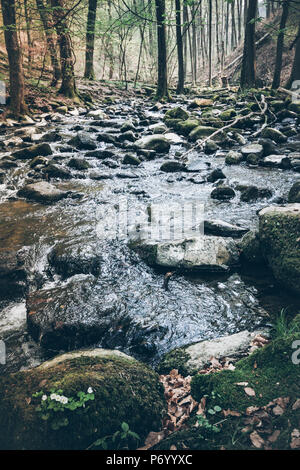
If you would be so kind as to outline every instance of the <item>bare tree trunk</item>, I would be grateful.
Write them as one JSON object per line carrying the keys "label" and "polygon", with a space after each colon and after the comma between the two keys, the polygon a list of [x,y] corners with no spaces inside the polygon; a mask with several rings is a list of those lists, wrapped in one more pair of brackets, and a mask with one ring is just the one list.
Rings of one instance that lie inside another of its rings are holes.
{"label": "bare tree trunk", "polygon": [[45,32],[47,44],[49,51],[51,63],[53,71],[53,78],[50,86],[56,86],[61,77],[61,72],[55,41],[53,35],[51,31],[50,26],[51,20],[50,22],[49,14],[42,0],[36,0],[37,8],[39,12],[41,19]]}
{"label": "bare tree trunk", "polygon": [[157,99],[161,99],[168,96],[167,69],[167,57],[166,38],[165,15],[165,0],[155,0],[156,11],[157,29],[157,37],[158,59],[158,73],[157,90],[156,95]]}
{"label": "bare tree trunk", "polygon": [[244,46],[243,58],[242,63],[241,80],[240,84],[242,88],[248,88],[255,87],[256,83],[256,59],[255,36],[255,21],[257,10],[257,0],[249,0],[245,33]]}
{"label": "bare tree trunk", "polygon": [[176,42],[177,46],[178,68],[178,76],[177,93],[183,93],[184,91],[184,72],[183,49],[182,31],[181,26],[181,7],[180,0],[175,0],[176,18]]}
{"label": "bare tree trunk", "polygon": [[[187,41],[186,26],[184,26],[185,34],[184,32],[183,39],[183,46],[184,64],[184,76],[186,79],[187,71]],[[184,1],[183,6],[183,24],[186,25],[187,23],[188,12],[187,11],[187,5]]]}
{"label": "bare tree trunk", "polygon": [[3,19],[5,42],[8,56],[10,80],[10,110],[13,116],[17,117],[27,112],[24,96],[24,78],[21,52],[16,29],[16,21],[15,0],[1,0],[2,13]]}
{"label": "bare tree trunk", "polygon": [[273,80],[272,87],[274,90],[280,86],[280,81],[282,65],[282,57],[283,53],[284,39],[286,23],[288,18],[289,10],[289,0],[285,0],[283,4],[283,8],[282,13],[280,24],[280,30],[278,36],[277,43],[277,47],[275,67]]}
{"label": "bare tree trunk", "polygon": [[89,0],[87,21],[86,40],[86,46],[85,67],[84,78],[94,80],[95,77],[93,59],[94,61],[94,54],[95,32],[95,27],[97,8],[97,4],[98,0]]}
{"label": "bare tree trunk", "polygon": [[208,0],[209,4],[209,36],[208,34],[209,38],[209,87],[213,86],[212,85],[212,0]]}
{"label": "bare tree trunk", "polygon": [[53,15],[60,48],[60,54],[62,78],[61,86],[59,92],[65,96],[73,99],[77,96],[75,79],[73,54],[71,40],[68,28],[64,3],[64,0],[51,0],[51,4],[54,9]]}
{"label": "bare tree trunk", "polygon": [[24,10],[25,14],[26,30],[27,35],[28,55],[28,68],[30,71],[30,67],[32,63],[32,55],[33,51],[31,34],[30,19],[30,13],[28,7],[28,0],[24,0]]}

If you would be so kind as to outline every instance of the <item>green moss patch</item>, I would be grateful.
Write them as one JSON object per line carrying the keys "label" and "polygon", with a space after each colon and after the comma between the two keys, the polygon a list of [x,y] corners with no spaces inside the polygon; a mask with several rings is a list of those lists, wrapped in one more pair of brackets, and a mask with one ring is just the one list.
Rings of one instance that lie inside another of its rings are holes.
{"label": "green moss patch", "polygon": [[[158,375],[148,367],[134,360],[113,356],[104,357],[79,357],[63,361],[46,368],[39,367],[31,370],[12,374],[0,379],[0,449],[84,449],[91,445],[96,439],[112,434],[118,430],[122,422],[127,422],[131,430],[135,432],[143,439],[150,431],[159,430],[162,417],[165,411],[165,403],[162,386],[158,380]],[[93,390],[95,398],[87,403],[85,408],[73,411],[67,411],[68,425],[55,431],[51,427],[49,422],[42,420],[36,409],[41,399],[33,398],[33,394],[40,391],[48,395],[54,389],[63,391],[63,395],[67,397],[74,397],[79,392],[87,392],[90,386]]]}

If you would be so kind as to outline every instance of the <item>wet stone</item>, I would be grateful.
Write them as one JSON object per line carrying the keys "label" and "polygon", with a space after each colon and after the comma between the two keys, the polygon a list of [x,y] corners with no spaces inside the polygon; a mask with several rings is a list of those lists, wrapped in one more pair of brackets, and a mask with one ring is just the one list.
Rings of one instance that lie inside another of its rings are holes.
{"label": "wet stone", "polygon": [[68,192],[59,190],[51,184],[47,182],[38,182],[36,183],[28,184],[18,191],[18,196],[31,200],[38,202],[50,204],[58,201],[68,196]]}

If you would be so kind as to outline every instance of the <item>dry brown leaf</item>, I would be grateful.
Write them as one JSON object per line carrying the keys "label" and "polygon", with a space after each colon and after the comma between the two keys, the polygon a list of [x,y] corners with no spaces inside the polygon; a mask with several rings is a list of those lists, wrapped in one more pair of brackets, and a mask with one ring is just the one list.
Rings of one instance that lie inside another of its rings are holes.
{"label": "dry brown leaf", "polygon": [[255,391],[250,387],[245,387],[244,389],[245,393],[249,396],[251,396],[251,397],[256,395]]}
{"label": "dry brown leaf", "polygon": [[281,408],[282,407],[278,405],[274,407],[272,411],[273,411],[273,414],[277,416],[281,416],[284,412],[285,411]]}
{"label": "dry brown leaf", "polygon": [[241,412],[240,414],[239,412],[228,409],[229,410],[223,410],[223,413],[224,417],[230,416],[234,416],[238,417],[241,416]]}
{"label": "dry brown leaf", "polygon": [[249,415],[250,415],[259,410],[259,407],[251,406],[246,409],[246,414]]}
{"label": "dry brown leaf", "polygon": [[177,450],[177,447],[173,444],[172,446],[171,444],[170,450]]}
{"label": "dry brown leaf", "polygon": [[250,435],[250,439],[254,447],[259,448],[261,448],[265,443],[264,439],[256,432],[258,431],[253,431]]}
{"label": "dry brown leaf", "polygon": [[139,450],[148,450],[162,440],[165,436],[164,430],[159,432],[150,432],[147,437],[145,441],[145,445],[143,447],[136,449]]}
{"label": "dry brown leaf", "polygon": [[290,444],[290,448],[293,449],[300,449],[300,438],[296,438],[298,439],[293,439]]}
{"label": "dry brown leaf", "polygon": [[293,405],[292,408],[293,412],[294,411],[300,408],[300,399],[297,399]]}
{"label": "dry brown leaf", "polygon": [[276,430],[271,434],[273,435],[269,436],[268,441],[271,441],[269,442],[274,443],[278,438],[280,434],[280,430]]}

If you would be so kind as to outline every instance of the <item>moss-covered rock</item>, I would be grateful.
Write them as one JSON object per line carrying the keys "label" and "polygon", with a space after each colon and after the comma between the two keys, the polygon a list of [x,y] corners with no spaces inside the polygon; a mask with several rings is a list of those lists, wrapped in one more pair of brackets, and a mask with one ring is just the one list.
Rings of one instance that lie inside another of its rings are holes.
{"label": "moss-covered rock", "polygon": [[216,130],[214,127],[208,126],[198,126],[192,130],[189,135],[189,138],[191,141],[195,141],[203,138],[208,137],[213,134]]}
{"label": "moss-covered rock", "polygon": [[[299,397],[300,389],[300,369],[298,364],[294,364],[292,360],[292,355],[294,351],[292,347],[293,342],[300,339],[300,331],[283,338],[279,338],[262,348],[257,350],[248,357],[237,362],[235,370],[223,370],[220,372],[205,375],[199,374],[193,377],[191,384],[191,393],[195,400],[200,401],[204,395],[210,395],[213,391],[215,396],[218,396],[218,405],[223,409],[229,409],[237,411],[245,411],[248,406],[262,406],[267,404],[272,400],[278,397],[288,396],[295,399]],[[244,386],[237,385],[244,382],[255,391],[255,395],[251,396],[247,395],[244,390]]]}
{"label": "moss-covered rock", "polygon": [[192,130],[199,126],[199,120],[193,119],[188,119],[184,121],[180,121],[176,124],[175,129],[177,131],[185,136],[188,136]]}
{"label": "moss-covered rock", "polygon": [[165,121],[169,119],[174,119],[187,120],[189,117],[189,113],[182,108],[180,107],[176,107],[169,110],[165,113],[164,120]]}
{"label": "moss-covered rock", "polygon": [[160,374],[169,374],[172,369],[177,369],[180,374],[184,376],[188,375],[188,370],[186,365],[191,356],[182,348],[178,348],[171,351],[166,354],[162,359],[158,365],[156,369]]}
{"label": "moss-covered rock", "polygon": [[261,133],[261,137],[270,139],[277,143],[283,143],[287,141],[287,137],[280,131],[276,129],[269,127],[267,127],[263,129]]}
{"label": "moss-covered rock", "polygon": [[[85,449],[97,439],[111,434],[119,429],[122,422],[127,422],[131,430],[137,432],[142,439],[151,431],[158,430],[165,410],[165,404],[162,387],[158,380],[158,375],[148,367],[120,352],[97,349],[65,354],[43,364],[37,368],[12,374],[0,379],[0,449]],[[76,397],[78,392],[86,392],[90,386],[93,390],[94,400],[88,401],[85,408],[60,412],[68,420],[67,424],[54,431],[51,425],[51,415],[44,421],[36,410],[42,398],[33,398],[33,394],[41,391],[48,396],[54,390],[61,390],[66,398]]]}
{"label": "moss-covered rock", "polygon": [[233,109],[228,109],[224,111],[218,116],[224,121],[228,121],[230,120],[237,115],[236,111]]}
{"label": "moss-covered rock", "polygon": [[296,181],[298,182],[294,183],[289,192],[288,197],[288,201],[291,203],[300,203],[300,181]]}
{"label": "moss-covered rock", "polygon": [[259,216],[259,231],[260,245],[264,256],[273,272],[274,276],[277,280],[288,288],[300,294],[300,246],[299,242],[300,224],[300,204],[295,203],[284,206],[270,206],[260,211]]}

